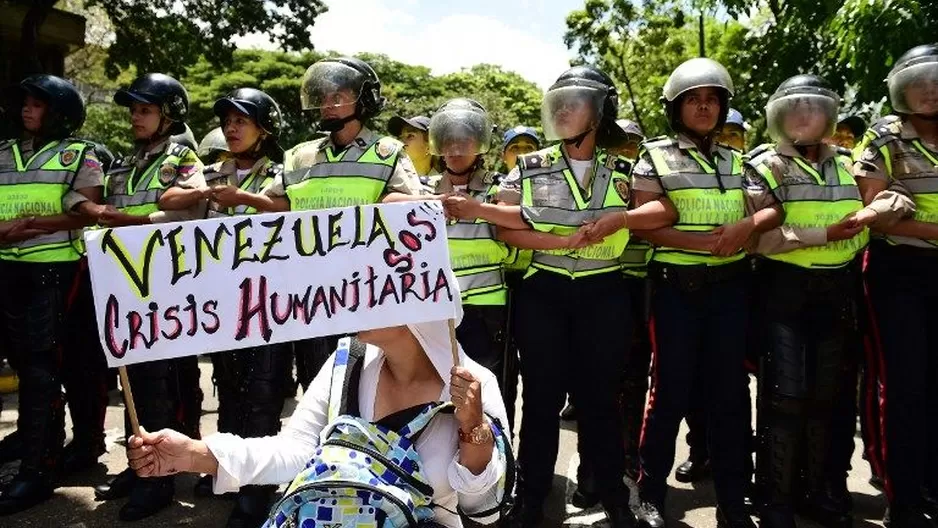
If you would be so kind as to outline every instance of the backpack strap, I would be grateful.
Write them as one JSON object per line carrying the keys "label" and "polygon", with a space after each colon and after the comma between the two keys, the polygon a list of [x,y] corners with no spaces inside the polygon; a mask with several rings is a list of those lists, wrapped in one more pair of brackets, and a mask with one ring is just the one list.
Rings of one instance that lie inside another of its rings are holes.
{"label": "backpack strap", "polygon": [[425,409],[399,431],[400,435],[407,438],[414,444],[421,434],[435,417],[442,412],[451,413],[455,412],[455,405],[451,402],[438,402],[429,404],[428,403]]}
{"label": "backpack strap", "polygon": [[339,341],[333,365],[329,403],[327,419],[330,423],[339,416],[344,415],[360,416],[359,393],[359,387],[366,349],[366,345],[355,338],[344,338]]}

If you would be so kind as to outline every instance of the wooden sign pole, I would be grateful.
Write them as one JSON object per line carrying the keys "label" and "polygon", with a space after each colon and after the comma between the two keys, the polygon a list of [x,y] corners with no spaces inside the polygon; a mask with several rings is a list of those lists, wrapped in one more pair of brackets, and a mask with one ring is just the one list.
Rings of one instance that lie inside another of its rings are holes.
{"label": "wooden sign pole", "polygon": [[122,391],[125,403],[129,416],[133,434],[136,436],[140,436],[140,427],[134,403],[132,391],[127,371],[125,366],[118,367],[119,375],[121,381]]}
{"label": "wooden sign pole", "polygon": [[451,344],[451,350],[455,367],[460,365],[458,349],[458,344],[455,331],[455,319],[448,319],[448,325]]}

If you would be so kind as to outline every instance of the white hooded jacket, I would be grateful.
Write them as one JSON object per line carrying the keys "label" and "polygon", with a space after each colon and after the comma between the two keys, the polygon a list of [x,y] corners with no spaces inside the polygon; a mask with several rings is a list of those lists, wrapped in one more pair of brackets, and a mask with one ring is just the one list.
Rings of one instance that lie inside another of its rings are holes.
{"label": "white hooded jacket", "polygon": [[[304,468],[318,445],[320,432],[326,424],[334,354],[315,378],[283,430],[276,436],[260,438],[241,438],[231,434],[219,433],[203,439],[218,461],[218,473],[214,483],[214,493],[232,492],[245,485],[289,483]],[[416,449],[421,458],[424,471],[434,489],[433,502],[437,505],[434,520],[441,525],[452,528],[460,528],[462,524],[456,512],[457,504],[467,513],[480,512],[498,506],[498,482],[506,470],[506,461],[494,447],[490,464],[478,475],[474,475],[458,461],[458,425],[453,414],[438,415],[417,441]],[[445,384],[439,399],[446,402],[450,397],[450,373],[453,363],[448,326],[445,320],[407,326],[423,347]],[[384,352],[368,344],[363,364],[359,386],[360,415],[366,420],[373,421],[378,377],[384,361]],[[466,356],[460,346],[460,362],[482,382],[483,410],[504,424],[508,423],[504,405],[495,375]],[[477,519],[483,523],[495,521],[497,514],[488,519]]]}

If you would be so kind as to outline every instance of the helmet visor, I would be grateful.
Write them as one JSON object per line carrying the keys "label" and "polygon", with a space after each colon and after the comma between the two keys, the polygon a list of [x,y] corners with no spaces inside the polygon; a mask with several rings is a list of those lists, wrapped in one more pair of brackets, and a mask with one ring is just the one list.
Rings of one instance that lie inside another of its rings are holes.
{"label": "helmet visor", "polygon": [[908,62],[893,70],[887,78],[891,104],[896,111],[905,114],[913,114],[932,115],[938,113],[938,56],[925,56]]}
{"label": "helmet visor", "polygon": [[431,154],[438,156],[464,156],[484,154],[490,150],[493,124],[487,114],[469,109],[451,109],[436,113],[431,119],[429,126],[429,141]]}
{"label": "helmet visor", "polygon": [[362,73],[351,67],[341,63],[328,61],[314,64],[308,69],[304,75],[301,86],[301,105],[304,110],[323,110],[329,108],[337,108],[355,105],[361,97],[365,79]]}
{"label": "helmet visor", "polygon": [[839,109],[839,96],[827,90],[816,90],[812,93],[789,93],[777,94],[771,98],[766,108],[769,135],[777,142],[804,145],[816,144],[833,134],[836,126]]}
{"label": "helmet visor", "polygon": [[542,103],[542,122],[546,139],[550,141],[570,139],[598,126],[603,117],[602,112],[606,92],[596,88],[585,86],[565,86],[550,90],[546,94]]}

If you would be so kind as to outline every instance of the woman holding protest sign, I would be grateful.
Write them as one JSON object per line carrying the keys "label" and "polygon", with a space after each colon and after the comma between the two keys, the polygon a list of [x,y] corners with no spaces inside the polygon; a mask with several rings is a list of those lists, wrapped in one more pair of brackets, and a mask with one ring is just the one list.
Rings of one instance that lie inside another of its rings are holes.
{"label": "woman holding protest sign", "polygon": [[[262,91],[252,88],[240,88],[217,100],[213,109],[221,124],[229,154],[227,159],[206,167],[202,172],[205,181],[211,191],[208,208],[208,217],[221,217],[256,213],[256,195],[282,171],[283,149],[276,143],[283,125],[280,109],[274,99]],[[218,391],[218,431],[245,437],[258,437],[274,435],[280,430],[284,385],[292,366],[292,358],[286,343],[212,354],[214,378]],[[274,486],[244,486],[238,492],[235,505],[227,523],[227,528],[256,527],[263,523],[275,490]],[[211,495],[211,476],[204,476],[196,486],[196,495]]]}
{"label": "woman holding protest sign", "polygon": [[[456,366],[446,320],[359,332],[357,340],[343,341],[310,386],[282,433],[264,438],[247,438],[221,433],[196,441],[168,428],[152,433],[144,431],[130,440],[129,463],[142,478],[196,471],[214,475],[216,493],[231,491],[245,484],[277,484],[289,481],[299,474],[267,526],[301,525],[301,520],[329,517],[336,526],[379,525],[384,513],[377,511],[384,504],[399,502],[389,515],[400,514],[400,518],[421,520],[420,526],[461,527],[458,511],[485,524],[498,516],[512,484],[512,460],[501,425],[507,419],[495,376],[458,350]],[[333,500],[320,501],[311,497],[315,490],[328,490],[335,471],[346,471],[357,457],[367,463],[362,474],[343,473],[341,486],[330,496],[348,504],[357,500],[369,500],[348,519],[348,508],[332,508]],[[367,430],[370,437],[388,438],[409,455],[400,465],[400,453],[388,453],[373,443],[370,453],[350,446],[351,435],[343,436],[340,431]],[[382,501],[375,498],[390,487],[397,488]],[[391,431],[397,431],[414,441],[402,441]],[[357,495],[344,495],[349,487],[359,490]],[[399,501],[405,495],[413,500],[412,505]],[[440,400],[452,401],[452,405],[434,405]],[[295,490],[300,485],[310,493]]]}
{"label": "woman holding protest sign", "polygon": [[[118,160],[105,177],[105,206],[96,214],[100,225],[115,227],[197,219],[204,217],[206,200],[210,195],[200,171],[202,165],[192,148],[174,142],[171,136],[185,133],[188,110],[188,93],[176,79],[163,74],[151,73],[139,77],[126,89],[119,90],[114,97],[115,103],[129,108],[133,135],[137,150],[130,158]],[[128,368],[141,424],[150,428],[174,427],[197,435],[199,423],[189,423],[200,414],[185,407],[200,405],[199,372],[196,356],[137,364]],[[106,484],[96,487],[95,494],[98,499],[106,500],[130,497],[119,513],[120,520],[131,521],[149,517],[171,503],[174,493],[173,477],[154,479],[136,479],[132,471],[126,470]]]}

